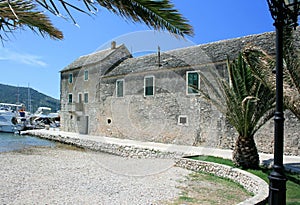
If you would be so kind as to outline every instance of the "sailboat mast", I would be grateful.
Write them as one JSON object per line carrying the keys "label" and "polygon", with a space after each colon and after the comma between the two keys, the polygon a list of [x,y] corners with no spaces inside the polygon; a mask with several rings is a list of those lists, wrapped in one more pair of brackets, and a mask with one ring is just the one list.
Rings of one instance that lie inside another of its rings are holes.
{"label": "sailboat mast", "polygon": [[31,114],[32,112],[31,100],[30,87],[29,82],[28,84],[28,110]]}

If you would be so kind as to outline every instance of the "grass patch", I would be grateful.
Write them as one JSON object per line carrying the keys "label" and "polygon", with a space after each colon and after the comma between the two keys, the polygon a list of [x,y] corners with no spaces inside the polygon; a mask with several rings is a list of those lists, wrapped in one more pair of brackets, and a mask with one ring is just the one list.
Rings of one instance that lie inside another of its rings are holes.
{"label": "grass patch", "polygon": [[200,172],[193,172],[187,176],[185,180],[180,182],[184,185],[177,188],[182,189],[179,197],[173,201],[166,204],[179,205],[196,205],[201,204],[205,205],[222,204],[236,204],[252,196],[247,191],[238,184],[230,180],[223,178],[215,176],[211,174]]}
{"label": "grass patch", "polygon": [[192,156],[191,159],[199,160],[203,161],[212,162],[220,164],[227,165],[233,167],[234,165],[232,161],[230,160],[218,157],[208,156]]}
{"label": "grass patch", "polygon": [[[300,205],[300,174],[285,172],[286,176],[288,180],[286,184],[287,191],[286,194],[286,204],[289,205]],[[217,163],[227,165],[233,167],[234,167],[234,165],[232,161],[228,159],[218,158],[220,157],[206,156],[194,156],[196,157],[191,157],[191,159],[199,160]],[[269,181],[268,177],[272,170],[268,169],[264,167],[260,167],[260,169],[256,170],[249,169],[245,171],[247,171],[259,177],[268,183],[269,183]]]}

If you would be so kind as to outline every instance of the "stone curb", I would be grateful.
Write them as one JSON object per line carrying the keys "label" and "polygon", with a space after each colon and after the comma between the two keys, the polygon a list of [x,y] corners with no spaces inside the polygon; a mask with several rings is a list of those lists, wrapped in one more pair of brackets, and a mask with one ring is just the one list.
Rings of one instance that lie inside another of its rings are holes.
{"label": "stone curb", "polygon": [[121,144],[103,141],[95,141],[88,139],[84,139],[66,136],[59,134],[52,134],[44,132],[34,131],[24,132],[21,134],[30,134],[30,135],[42,138],[67,144],[95,151],[98,151],[124,157],[139,158],[177,158],[183,155],[183,153],[162,151],[162,150],[152,148],[142,147],[126,144]]}
{"label": "stone curb", "polygon": [[258,177],[250,173],[243,170],[237,168],[233,168],[229,166],[215,163],[189,159],[185,158],[181,158],[176,160],[175,165],[189,170],[195,171],[199,171],[216,175],[216,176],[230,179],[241,185],[248,191],[255,194],[254,196],[238,204],[239,205],[259,205],[266,204],[269,194],[268,185],[265,181]]}

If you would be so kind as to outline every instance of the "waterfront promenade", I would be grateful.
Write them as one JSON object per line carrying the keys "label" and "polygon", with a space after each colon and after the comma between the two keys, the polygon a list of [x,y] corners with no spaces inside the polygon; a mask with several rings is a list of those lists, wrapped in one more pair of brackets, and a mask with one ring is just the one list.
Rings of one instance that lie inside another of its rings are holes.
{"label": "waterfront promenade", "polygon": [[[57,136],[56,140],[61,141],[67,142],[69,141],[74,144],[83,147],[94,149],[100,149],[99,151],[111,152],[110,147],[99,147],[88,146],[93,142],[101,144],[110,146],[116,149],[124,148],[130,152],[132,152],[131,148],[136,149],[135,151],[137,155],[149,155],[149,152],[153,153],[153,151],[161,153],[164,153],[179,157],[197,155],[202,155],[220,157],[227,159],[232,159],[232,150],[226,149],[219,149],[208,147],[201,147],[180,145],[138,141],[126,139],[113,138],[101,136],[82,135],[77,133],[64,132],[57,130],[32,130],[24,132],[23,134],[29,134],[41,137],[42,138],[49,138],[49,136]],[[292,171],[300,173],[300,156],[289,156],[285,155],[283,158],[283,162],[285,167],[288,171]],[[260,159],[260,163],[270,166],[273,160],[273,154],[259,153]],[[151,150],[147,152],[140,151],[138,150]],[[124,152],[118,153],[111,153],[114,154],[118,154],[122,155]],[[88,144],[81,143],[88,141]]]}

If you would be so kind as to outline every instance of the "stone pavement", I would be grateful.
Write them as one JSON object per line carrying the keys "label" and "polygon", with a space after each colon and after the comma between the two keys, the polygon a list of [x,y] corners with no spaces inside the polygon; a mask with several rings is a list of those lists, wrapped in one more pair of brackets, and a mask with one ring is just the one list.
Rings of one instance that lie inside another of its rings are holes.
{"label": "stone pavement", "polygon": [[[48,130],[31,130],[20,133],[38,136],[42,138],[46,138],[50,135],[55,136],[61,136],[65,138],[76,140],[88,140],[97,143],[116,145],[124,147],[134,147],[139,149],[143,149],[154,150],[162,152],[178,153],[183,156],[202,155],[206,155],[225,158],[226,159],[232,159],[232,150],[226,149],[219,149],[207,147],[201,147],[181,145],[169,144],[158,143],[152,142],[145,142],[127,139],[123,139],[107,137],[99,136],[84,135],[76,133],[66,132],[59,131],[58,129],[52,129]],[[286,154],[283,158],[283,162],[286,169],[290,171],[300,173],[300,156],[286,156]],[[271,165],[273,161],[273,154],[259,153],[261,164]]]}

